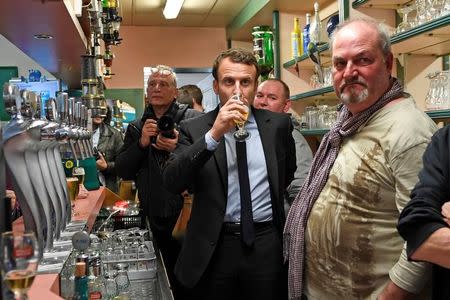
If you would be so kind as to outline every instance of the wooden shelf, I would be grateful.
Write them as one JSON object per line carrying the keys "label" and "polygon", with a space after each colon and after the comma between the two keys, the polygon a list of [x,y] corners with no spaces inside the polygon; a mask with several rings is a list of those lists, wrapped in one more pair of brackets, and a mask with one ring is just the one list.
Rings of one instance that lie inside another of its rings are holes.
{"label": "wooden shelf", "polygon": [[[450,15],[446,15],[434,20],[415,27],[409,30],[392,36],[391,38],[392,50],[394,54],[405,54],[428,55],[440,56],[450,54]],[[411,0],[356,0],[352,2],[352,8],[375,8],[396,9],[403,6]]]}
{"label": "wooden shelf", "polygon": [[413,28],[410,30],[391,36],[392,49],[394,53],[420,54],[421,55],[434,55],[438,56],[445,55],[450,53],[450,14]]}
{"label": "wooden shelf", "polygon": [[352,6],[354,9],[361,8],[374,8],[391,9],[395,9],[403,6],[407,3],[411,1],[412,0],[356,0],[352,2]]}
{"label": "wooden shelf", "polygon": [[[291,72],[292,73],[297,75],[297,72],[295,68],[296,64],[297,64],[299,69],[312,69],[314,68],[314,64],[307,54],[303,54],[303,55],[290,60],[287,62],[283,64],[283,68]],[[320,54],[322,66],[326,65],[325,66],[330,64],[331,58],[331,53],[329,49],[329,43],[322,45],[318,48]]]}
{"label": "wooden shelf", "polygon": [[332,86],[322,88],[313,90],[303,93],[295,95],[294,95],[290,97],[291,101],[308,100],[312,98],[327,99],[336,99],[336,94],[335,96],[334,90]]}
{"label": "wooden shelf", "polygon": [[426,111],[425,113],[432,119],[450,119],[450,110],[446,109],[448,110],[440,110]]}
{"label": "wooden shelf", "polygon": [[305,136],[321,136],[326,134],[329,130],[330,129],[303,129],[299,131]]}

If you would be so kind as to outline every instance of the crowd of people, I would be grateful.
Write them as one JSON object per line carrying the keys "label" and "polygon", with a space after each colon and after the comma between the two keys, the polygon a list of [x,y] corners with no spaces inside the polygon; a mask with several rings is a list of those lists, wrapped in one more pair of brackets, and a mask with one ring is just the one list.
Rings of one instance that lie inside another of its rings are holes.
{"label": "crowd of people", "polygon": [[[170,67],[161,65],[154,68],[148,80],[146,109],[143,118],[130,124],[115,162],[115,171],[120,178],[136,180],[140,200],[166,265],[175,299],[449,299],[450,290],[445,284],[450,277],[450,260],[447,252],[450,233],[449,170],[450,160],[448,156],[450,129],[438,130],[434,122],[416,106],[415,101],[391,74],[394,62],[389,36],[383,25],[364,19],[346,20],[336,28],[330,40],[333,87],[340,102],[337,121],[323,138],[314,156],[295,118],[289,114],[291,107],[289,86],[280,79],[269,79],[259,84],[260,69],[253,54],[247,50],[232,48],[219,54],[213,64],[213,88],[220,102],[215,110],[203,113],[201,89],[191,84],[177,89],[176,76]],[[192,210],[184,239],[181,243],[171,236],[183,203],[183,193],[194,195]],[[158,126],[165,115],[170,115],[176,125],[169,135]],[[244,122],[248,137],[243,141],[235,137],[236,125]]]}
{"label": "crowd of people", "polygon": [[[219,54],[213,64],[213,88],[220,101],[215,110],[203,112],[201,91],[196,85],[187,85],[177,89],[177,76],[169,66],[159,65],[153,68],[147,82],[145,111],[142,117],[129,124],[124,137],[99,117],[94,117],[94,145],[101,151],[97,163],[102,183],[117,192],[118,179],[135,180],[142,209],[149,222],[156,246],[161,252],[175,299],[303,299],[450,299],[450,242],[450,126],[439,130],[434,122],[418,108],[412,96],[405,92],[399,80],[392,76],[394,61],[389,35],[382,24],[362,19],[350,19],[338,25],[330,39],[332,78],[334,90],[340,102],[337,121],[323,137],[315,155],[300,131],[299,123],[291,114],[290,88],[281,79],[270,79],[259,83],[260,69],[253,52],[233,47]],[[180,213],[186,193],[193,196],[190,218],[182,241],[175,239],[172,232]],[[238,123],[245,123],[246,139],[236,139]]]}

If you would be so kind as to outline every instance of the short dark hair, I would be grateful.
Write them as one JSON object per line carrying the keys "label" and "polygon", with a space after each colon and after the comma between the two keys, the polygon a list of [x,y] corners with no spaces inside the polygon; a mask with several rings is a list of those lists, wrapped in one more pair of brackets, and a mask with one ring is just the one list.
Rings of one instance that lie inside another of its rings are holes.
{"label": "short dark hair", "polygon": [[219,66],[223,59],[228,58],[235,63],[240,63],[252,66],[255,66],[256,70],[256,74],[255,81],[257,81],[259,77],[260,73],[260,68],[256,59],[253,53],[248,50],[239,48],[232,48],[225,51],[218,55],[214,62],[213,67],[212,73],[215,80],[218,80],[218,74],[217,74]]}
{"label": "short dark hair", "polygon": [[192,104],[192,100],[199,105],[203,105],[202,104],[203,95],[201,90],[197,85],[189,84],[183,86],[179,88],[179,97],[177,98],[177,102],[187,104],[192,108],[193,102]]}
{"label": "short dark hair", "polygon": [[270,81],[271,81],[280,83],[283,87],[283,91],[286,99],[289,99],[290,97],[290,90],[287,84],[283,81],[279,79],[275,78],[270,78],[266,80],[263,82]]}

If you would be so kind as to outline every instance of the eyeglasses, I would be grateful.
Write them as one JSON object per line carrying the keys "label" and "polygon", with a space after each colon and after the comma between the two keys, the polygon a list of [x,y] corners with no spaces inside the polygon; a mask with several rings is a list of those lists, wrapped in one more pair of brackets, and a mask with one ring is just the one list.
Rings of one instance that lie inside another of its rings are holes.
{"label": "eyeglasses", "polygon": [[174,74],[172,73],[174,72],[170,69],[163,67],[154,67],[150,68],[150,74],[154,74],[159,73],[161,75],[166,76]]}

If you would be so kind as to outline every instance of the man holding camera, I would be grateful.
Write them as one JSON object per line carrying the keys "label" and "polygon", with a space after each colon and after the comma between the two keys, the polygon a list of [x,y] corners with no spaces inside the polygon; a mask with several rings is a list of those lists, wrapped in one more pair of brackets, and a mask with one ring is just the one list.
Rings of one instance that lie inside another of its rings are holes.
{"label": "man holding camera", "polygon": [[124,140],[124,144],[116,160],[116,169],[119,176],[127,180],[136,180],[140,202],[145,214],[149,219],[151,229],[156,245],[160,249],[166,265],[168,275],[176,297],[177,284],[173,275],[173,270],[178,254],[180,246],[178,242],[171,237],[172,230],[175,225],[183,203],[183,197],[179,194],[171,193],[164,188],[162,182],[162,168],[171,153],[176,147],[178,140],[178,132],[175,127],[182,120],[198,116],[199,112],[178,105],[175,101],[178,94],[175,74],[170,67],[159,65],[152,69],[147,84],[147,105],[142,119],[134,121],[128,125]]}

